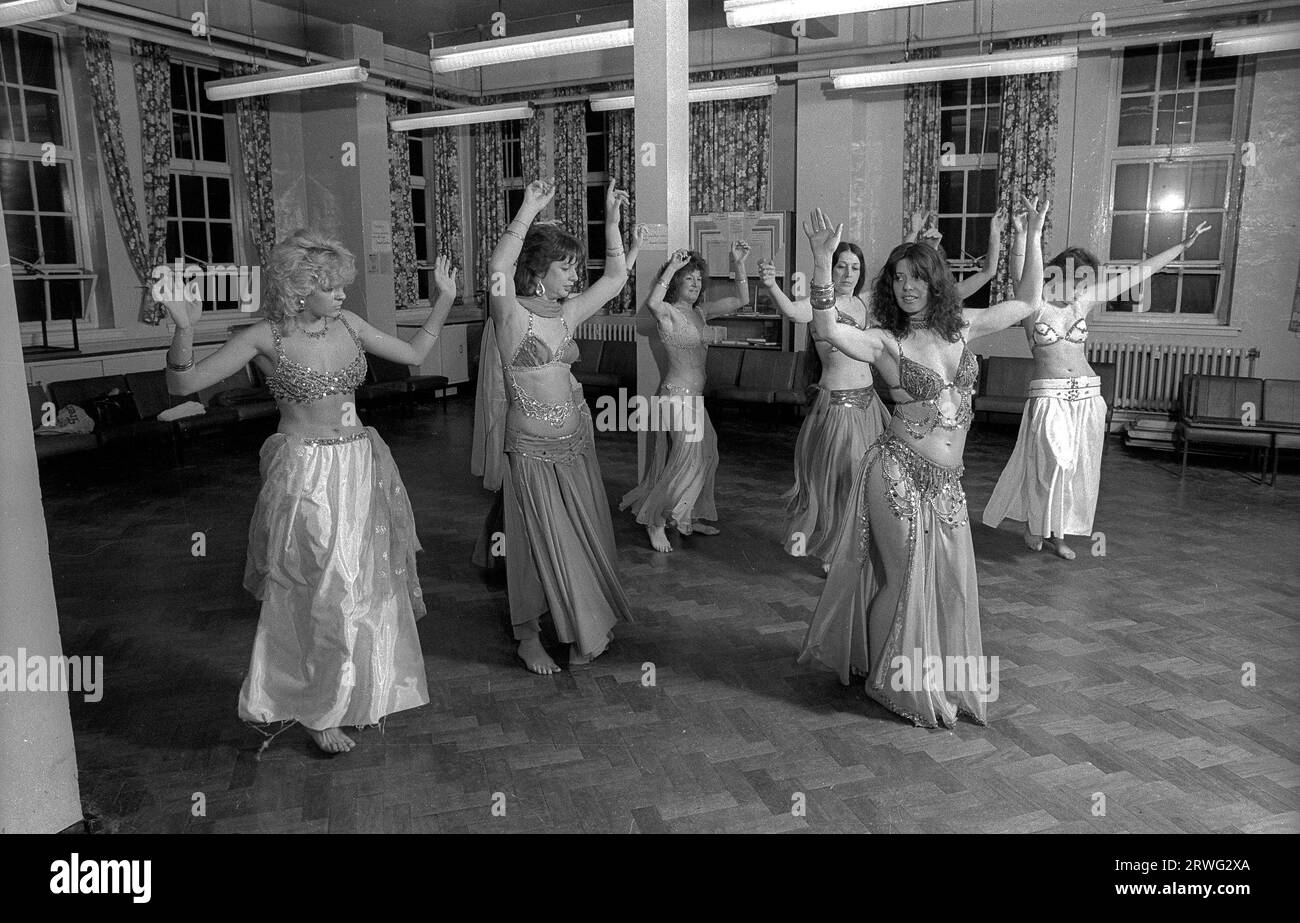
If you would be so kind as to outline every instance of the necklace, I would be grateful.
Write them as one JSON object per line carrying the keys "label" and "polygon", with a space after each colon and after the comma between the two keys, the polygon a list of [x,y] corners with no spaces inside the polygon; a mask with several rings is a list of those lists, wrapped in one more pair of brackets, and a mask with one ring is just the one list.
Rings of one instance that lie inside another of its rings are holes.
{"label": "necklace", "polygon": [[321,329],[317,331],[309,331],[299,323],[299,328],[307,337],[318,340],[323,338],[327,335],[329,327],[329,318],[327,317]]}

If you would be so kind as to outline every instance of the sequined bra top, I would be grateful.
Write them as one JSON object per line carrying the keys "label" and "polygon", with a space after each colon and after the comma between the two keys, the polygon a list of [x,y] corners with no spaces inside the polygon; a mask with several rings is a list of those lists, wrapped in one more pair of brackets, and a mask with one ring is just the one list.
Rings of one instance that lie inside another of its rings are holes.
{"label": "sequined bra top", "polygon": [[299,404],[311,403],[330,395],[350,393],[365,381],[368,366],[360,339],[343,314],[338,316],[357,346],[357,353],[348,365],[336,372],[318,372],[287,357],[283,350],[281,332],[278,324],[272,323],[272,330],[277,357],[276,367],[266,380],[267,388],[277,400]]}
{"label": "sequined bra top", "polygon": [[[896,402],[894,412],[904,423],[909,434],[915,439],[923,439],[937,427],[949,430],[966,429],[973,420],[971,400],[978,377],[978,360],[964,343],[955,379],[946,382],[938,372],[904,355],[899,340],[899,383],[895,388],[907,393],[913,400]],[[949,414],[942,407],[944,394],[955,391],[955,411]],[[919,412],[905,411],[904,408],[919,408]]]}
{"label": "sequined bra top", "polygon": [[[871,316],[870,309],[867,310],[868,323],[866,325],[860,324],[850,315],[836,308],[836,322],[847,325],[859,330],[867,330],[870,326],[869,320]],[[814,342],[819,342],[824,340],[816,332],[814,327],[810,324],[809,329],[809,335]],[[829,348],[829,352],[834,353],[839,352],[839,348],[832,345]],[[853,297],[865,306],[866,306],[859,296]]]}
{"label": "sequined bra top", "polygon": [[1031,348],[1051,345],[1063,340],[1075,344],[1083,344],[1087,339],[1089,333],[1085,316],[1080,316],[1063,330],[1057,326],[1057,322],[1064,323],[1074,311],[1073,303],[1059,308],[1050,304],[1039,310],[1032,330],[1029,334]]}
{"label": "sequined bra top", "polygon": [[[702,331],[691,322],[688,331],[677,332],[678,330],[660,331],[660,337],[665,346],[680,350],[705,352],[709,344],[704,339]],[[700,315],[702,320],[707,323],[697,307],[692,311]]]}
{"label": "sequined bra top", "polygon": [[[581,359],[580,351],[563,316],[559,316],[565,332],[561,344],[554,350],[533,331],[534,313],[529,311],[528,327],[507,368],[507,380],[514,403],[526,416],[558,428],[564,427],[578,406],[578,399],[555,403],[544,401],[534,396],[517,381],[516,373],[525,373],[555,366],[567,367]],[[580,387],[574,384],[580,396]]]}

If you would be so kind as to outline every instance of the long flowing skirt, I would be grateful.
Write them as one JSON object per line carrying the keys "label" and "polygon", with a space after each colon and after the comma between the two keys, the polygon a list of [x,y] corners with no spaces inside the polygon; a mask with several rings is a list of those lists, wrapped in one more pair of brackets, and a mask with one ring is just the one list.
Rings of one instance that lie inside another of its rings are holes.
{"label": "long flowing skirt", "polygon": [[507,583],[511,617],[518,638],[521,627],[530,633],[540,617],[549,610],[559,641],[576,645],[583,655],[595,655],[607,645],[612,627],[620,620],[631,621],[631,609],[617,571],[617,556],[609,506],[595,450],[590,416],[583,404],[581,428],[569,436],[545,438],[507,430],[505,448],[510,466],[503,481],[502,499]]}
{"label": "long flowing skirt", "polygon": [[621,499],[619,509],[630,508],[639,524],[660,527],[673,522],[687,532],[693,520],[717,520],[714,492],[715,475],[719,459],[716,434],[701,396],[680,388],[658,394],[653,456],[642,481]]}
{"label": "long flowing skirt", "polygon": [[1099,377],[1072,379],[1041,379],[1032,381],[1015,448],[997,483],[981,518],[985,524],[996,528],[1004,518],[1026,522],[1033,533],[1042,536],[1091,535],[1098,494],[1105,429],[1106,406],[1099,389]]}
{"label": "long flowing skirt", "polygon": [[249,670],[238,697],[240,718],[257,722],[295,720],[312,729],[374,724],[389,714],[429,702],[423,658],[414,622],[425,613],[414,556],[421,549],[410,504],[389,449],[372,427],[353,435],[334,439],[313,439],[276,432],[261,447],[262,486],[250,527],[244,585],[262,604]]}
{"label": "long flowing skirt", "polygon": [[856,466],[870,447],[880,438],[888,423],[888,415],[873,387],[836,391],[820,389],[798,435],[795,452],[795,484],[782,498],[788,500],[784,543],[787,553],[795,556],[810,555],[829,562],[839,533],[842,519],[849,507]]}
{"label": "long flowing skirt", "polygon": [[858,549],[856,554],[841,554],[834,559],[799,658],[801,664],[815,660],[836,671],[846,686],[854,675],[865,677],[868,696],[921,727],[953,726],[959,713],[986,724],[986,704],[997,675],[990,676],[982,654],[977,579],[964,493],[960,481],[963,468],[937,466],[917,453],[888,431],[863,457],[850,506],[841,526],[840,545]]}

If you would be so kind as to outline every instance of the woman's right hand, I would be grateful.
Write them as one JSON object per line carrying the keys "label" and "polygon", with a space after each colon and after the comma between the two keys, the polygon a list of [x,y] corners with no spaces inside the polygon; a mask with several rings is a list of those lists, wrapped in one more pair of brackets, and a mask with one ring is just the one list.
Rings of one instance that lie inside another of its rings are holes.
{"label": "woman's right hand", "polygon": [[763,260],[758,263],[761,284],[769,289],[776,286],[776,266],[774,262]]}
{"label": "woman's right hand", "polygon": [[537,212],[541,212],[548,205],[555,195],[556,187],[548,181],[539,179],[530,182],[524,191],[524,207],[533,209]]}
{"label": "woman's right hand", "polygon": [[804,222],[804,232],[808,237],[815,261],[824,261],[828,266],[832,260],[835,249],[839,245],[843,230],[843,225],[833,226],[824,211],[818,207],[810,215],[811,223]]}
{"label": "woman's right hand", "polygon": [[1021,199],[1027,213],[1027,229],[1030,234],[1041,234],[1050,208],[1050,199],[1045,197],[1040,201],[1039,196],[1030,197],[1022,194]]}
{"label": "woman's right hand", "polygon": [[191,329],[202,314],[202,302],[197,300],[173,300],[159,302],[165,307],[175,327],[179,329]]}
{"label": "woman's right hand", "polygon": [[675,251],[670,255],[665,270],[665,278],[669,278],[684,267],[690,262],[691,256],[690,251],[683,248]]}

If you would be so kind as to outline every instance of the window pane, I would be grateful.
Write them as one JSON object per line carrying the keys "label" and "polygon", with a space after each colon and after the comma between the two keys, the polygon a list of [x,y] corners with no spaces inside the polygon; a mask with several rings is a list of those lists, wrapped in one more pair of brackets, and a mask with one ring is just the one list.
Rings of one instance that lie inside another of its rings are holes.
{"label": "window pane", "polygon": [[1141,96],[1121,100],[1118,142],[1119,146],[1138,146],[1151,144],[1151,97]]}
{"label": "window pane", "polygon": [[603,172],[606,168],[607,159],[606,148],[606,140],[604,134],[592,134],[587,136],[587,171]]}
{"label": "window pane", "polygon": [[507,214],[512,216],[517,212],[523,201],[523,189],[519,188],[515,188],[506,190]]}
{"label": "window pane", "polygon": [[985,133],[985,143],[982,153],[998,153],[1000,149],[1000,106],[991,106],[986,110]]}
{"label": "window pane", "polygon": [[180,217],[199,218],[205,216],[203,177],[182,174],[178,176],[180,195]]}
{"label": "window pane", "polygon": [[204,117],[199,120],[202,133],[202,159],[209,161],[223,163],[227,161],[224,124],[220,118]]}
{"label": "window pane", "polygon": [[1202,222],[1208,222],[1212,228],[1200,236],[1188,252],[1184,255],[1184,259],[1193,260],[1219,260],[1223,230],[1224,212],[1189,212],[1186,228],[1188,234]]}
{"label": "window pane", "polygon": [[83,317],[84,306],[81,282],[73,280],[50,280],[49,287],[51,318],[57,320],[66,320],[75,317],[79,320]]}
{"label": "window pane", "polygon": [[936,225],[942,236],[941,245],[948,256],[955,258],[960,255],[962,243],[962,219],[959,217],[937,218]]}
{"label": "window pane", "polygon": [[411,195],[411,202],[413,221],[417,224],[427,224],[425,194],[423,190],[413,189]]}
{"label": "window pane", "polygon": [[21,120],[21,109],[17,90],[11,89],[5,91],[0,91],[0,140],[10,141],[15,140],[14,128],[15,122]]}
{"label": "window pane", "polygon": [[170,68],[170,83],[171,107],[175,110],[182,110],[186,108],[185,81],[185,69],[180,63],[171,63]]}
{"label": "window pane", "polygon": [[955,146],[955,153],[959,155],[967,153],[967,111],[963,109],[944,111],[941,115],[941,142],[952,142]]}
{"label": "window pane", "polygon": [[972,78],[970,81],[970,102],[972,106],[983,106],[986,102],[986,78]]}
{"label": "window pane", "polygon": [[1221,208],[1226,206],[1228,163],[1224,161],[1201,161],[1190,164],[1190,185],[1189,208]]}
{"label": "window pane", "polygon": [[167,228],[167,232],[166,255],[169,262],[180,257],[179,223],[175,221],[168,221]]}
{"label": "window pane", "polygon": [[423,226],[417,225],[414,229],[414,242],[417,261],[421,263],[428,262],[427,229]]}
{"label": "window pane", "polygon": [[217,71],[208,69],[196,69],[195,92],[195,99],[199,111],[213,115],[220,116],[224,115],[224,104],[219,101],[213,101],[209,99],[204,88],[205,83],[220,79],[220,75]]}
{"label": "window pane", "polygon": [[1116,168],[1112,208],[1124,211],[1143,210],[1147,208],[1148,177],[1149,169],[1147,164],[1118,164]]}
{"label": "window pane", "polygon": [[63,143],[59,113],[58,97],[54,94],[34,91],[29,91],[24,94],[25,98],[27,122],[27,137],[30,142],[40,142],[51,141],[57,145]]}
{"label": "window pane", "polygon": [[52,90],[56,88],[54,61],[54,45],[52,37],[26,32],[17,32],[17,38],[22,74],[22,82],[28,86],[44,87]]}
{"label": "window pane", "polygon": [[964,249],[969,256],[977,257],[986,254],[988,250],[988,236],[989,220],[983,217],[966,220]]}
{"label": "window pane", "polygon": [[967,212],[975,214],[992,214],[996,209],[996,171],[989,169],[983,170],[973,170],[968,173],[968,180]]}
{"label": "window pane", "polygon": [[1180,210],[1186,207],[1189,167],[1186,163],[1155,164],[1151,200],[1151,208],[1163,211],[1171,211]]}
{"label": "window pane", "polygon": [[[604,224],[605,216],[605,187],[600,185],[587,186],[587,222]],[[603,245],[603,235],[599,235],[601,239]]]}
{"label": "window pane", "polygon": [[3,63],[3,77],[6,82],[15,84],[19,82],[18,63],[18,58],[15,45],[16,31],[9,29],[0,29],[0,59]]}
{"label": "window pane", "polygon": [[14,280],[14,288],[20,322],[38,322],[46,317],[45,290],[45,284],[38,280]]}
{"label": "window pane", "polygon": [[1200,73],[1200,85],[1202,89],[1231,86],[1235,85],[1240,58],[1236,57],[1226,57],[1220,58],[1209,55],[1203,55]]}
{"label": "window pane", "polygon": [[1178,272],[1161,272],[1154,275],[1149,281],[1151,305],[1150,311],[1154,313],[1174,313],[1176,309],[1178,280]]}
{"label": "window pane", "polygon": [[954,81],[946,81],[941,83],[941,107],[966,105],[969,80],[956,80]]}
{"label": "window pane", "polygon": [[1141,260],[1143,256],[1143,241],[1146,215],[1116,215],[1113,220],[1110,250],[1110,259],[1119,260]]}
{"label": "window pane", "polygon": [[213,222],[208,226],[212,244],[211,258],[212,262],[222,264],[232,264],[235,259],[233,235],[233,225],[223,222]]}
{"label": "window pane", "polygon": [[178,176],[173,173],[170,178],[168,208],[168,216],[174,218],[179,216],[177,190]]}
{"label": "window pane", "polygon": [[41,238],[46,264],[68,264],[77,262],[73,232],[73,224],[70,217],[58,216],[44,216],[40,218]]}
{"label": "window pane", "polygon": [[182,221],[182,238],[185,257],[210,262],[210,255],[207,240],[207,227],[205,222],[199,221]]}
{"label": "window pane", "polygon": [[1196,123],[1196,141],[1201,142],[1227,140],[1231,138],[1235,95],[1234,89],[1200,93]]}
{"label": "window pane", "polygon": [[1162,94],[1159,100],[1155,143],[1158,145],[1190,143],[1191,139],[1194,94],[1187,92],[1175,94]]}
{"label": "window pane", "polygon": [[[1,158],[0,163],[0,197],[3,201],[6,211],[30,211],[34,209],[31,186],[29,161],[7,158]],[[14,242],[12,232],[9,236],[9,245],[13,246]]]}
{"label": "window pane", "polygon": [[417,273],[418,299],[422,301],[429,301],[429,273],[421,271]]}
{"label": "window pane", "polygon": [[1190,314],[1213,314],[1217,293],[1219,277],[1217,274],[1189,274],[1182,275],[1182,296],[1181,313]]}
{"label": "window pane", "polygon": [[410,166],[410,172],[412,176],[424,176],[423,149],[423,142],[421,138],[413,137],[408,133],[408,147]]}
{"label": "window pane", "polygon": [[1158,45],[1127,47],[1124,51],[1121,92],[1145,92],[1154,91],[1155,85],[1156,62]]}
{"label": "window pane", "polygon": [[939,180],[939,211],[943,213],[959,213],[963,211],[965,173],[959,170],[940,171]]}
{"label": "window pane", "polygon": [[1176,44],[1168,43],[1163,46],[1163,54],[1160,90],[1167,91],[1194,87],[1196,75],[1197,40],[1186,40]]}
{"label": "window pane", "polygon": [[1183,228],[1185,216],[1183,212],[1173,212],[1171,213],[1157,213],[1150,216],[1147,250],[1147,255],[1153,255],[1177,244],[1184,238]]}
{"label": "window pane", "polygon": [[208,177],[206,181],[208,197],[208,215],[212,218],[227,219],[231,217],[231,197],[230,180],[223,177]]}
{"label": "window pane", "polygon": [[[49,167],[34,167],[38,208],[44,212],[72,212],[67,180],[67,168],[65,164],[57,163]],[[6,195],[5,202],[9,201]]]}
{"label": "window pane", "polygon": [[40,256],[36,231],[36,221],[35,216],[7,214],[4,217],[9,250],[12,257],[27,262],[36,262]]}
{"label": "window pane", "polygon": [[194,140],[190,128],[190,121],[189,116],[178,113],[173,113],[173,157],[183,159],[193,159],[195,155],[194,150]]}

